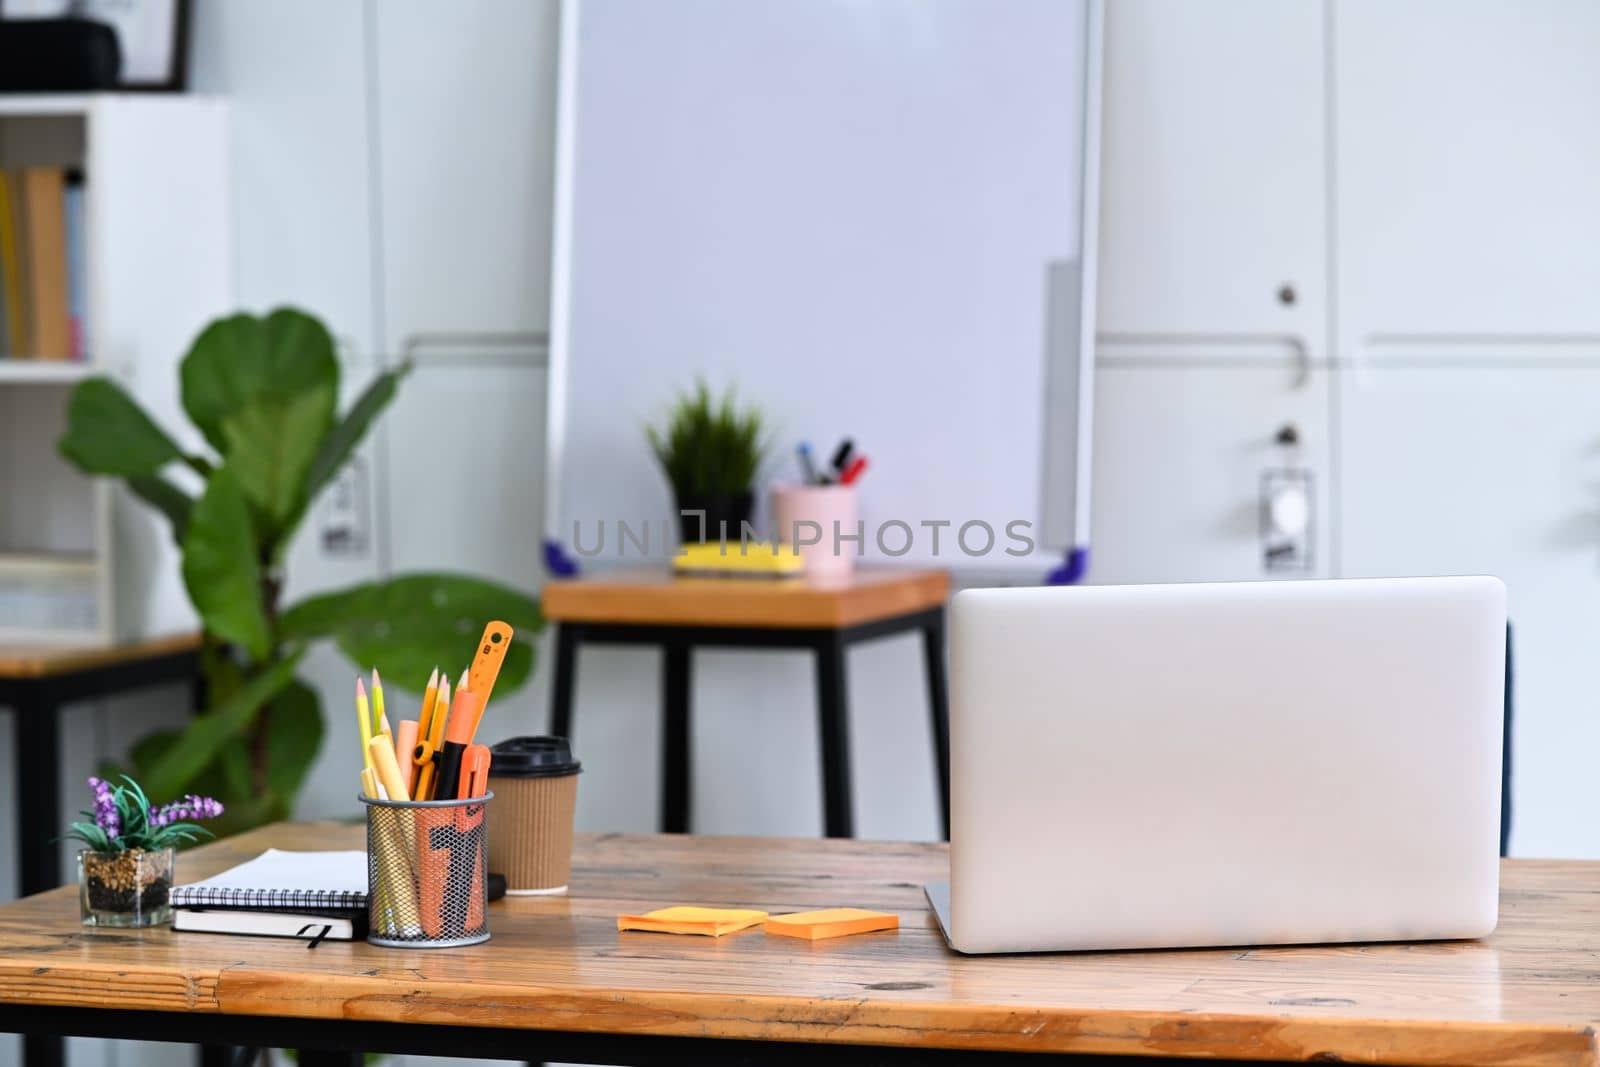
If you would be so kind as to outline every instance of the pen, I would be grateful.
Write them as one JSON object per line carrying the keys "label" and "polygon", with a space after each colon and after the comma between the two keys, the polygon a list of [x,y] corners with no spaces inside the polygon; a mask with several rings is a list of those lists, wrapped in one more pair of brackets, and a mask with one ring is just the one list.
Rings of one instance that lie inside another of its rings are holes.
{"label": "pen", "polygon": [[846,469],[854,449],[853,440],[847,437],[842,440],[833,455],[830,465],[835,472],[843,473]]}
{"label": "pen", "polygon": [[358,675],[356,701],[360,731],[364,768],[371,770],[373,766],[368,749],[368,745],[372,737],[372,719],[363,680]]}
{"label": "pen", "polygon": [[858,455],[840,477],[839,484],[847,486],[857,481],[868,465],[868,458],[864,455]]}
{"label": "pen", "polygon": [[805,484],[812,485],[818,484],[818,478],[809,442],[802,441],[797,446],[797,456],[800,468]]}

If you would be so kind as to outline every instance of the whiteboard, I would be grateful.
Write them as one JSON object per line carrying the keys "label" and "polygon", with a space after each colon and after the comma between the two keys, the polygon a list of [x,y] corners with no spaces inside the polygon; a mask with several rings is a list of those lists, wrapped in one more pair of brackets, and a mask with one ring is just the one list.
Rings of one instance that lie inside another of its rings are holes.
{"label": "whiteboard", "polygon": [[[762,407],[775,431],[769,478],[795,481],[794,443],[807,439],[825,456],[846,435],[871,459],[860,485],[867,555],[877,555],[874,530],[897,519],[916,534],[905,560],[977,567],[1019,564],[1006,525],[1023,520],[1037,548],[1022,564],[1036,569],[1087,543],[1099,94],[1099,8],[1096,0],[566,0],[562,11],[547,459],[547,536],[594,550],[599,523],[665,521],[674,515],[670,490],[645,443],[643,425],[663,418],[674,396],[700,377]],[[976,520],[996,531],[996,547],[978,559],[952,545],[957,529]],[[615,557],[614,528],[601,555]]]}

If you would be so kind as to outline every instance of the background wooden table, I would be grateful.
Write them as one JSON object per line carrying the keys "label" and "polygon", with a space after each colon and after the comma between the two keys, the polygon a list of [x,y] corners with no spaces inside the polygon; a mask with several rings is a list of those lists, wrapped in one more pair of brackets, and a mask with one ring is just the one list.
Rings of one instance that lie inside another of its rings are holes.
{"label": "background wooden table", "polygon": [[662,651],[662,831],[686,832],[691,828],[690,703],[692,652],[698,647],[808,650],[815,656],[825,834],[850,837],[854,827],[848,727],[847,651],[855,643],[915,630],[923,639],[940,815],[946,838],[949,830],[948,704],[945,668],[945,605],[949,595],[949,574],[939,570],[863,569],[842,577],[777,579],[677,577],[661,569],[634,569],[596,577],[551,582],[542,590],[542,611],[557,625],[552,697],[552,734],[572,736],[577,649],[585,642],[657,646]]}
{"label": "background wooden table", "polygon": [[[844,841],[588,835],[579,837],[570,897],[512,899],[491,906],[492,942],[475,948],[432,952],[329,942],[310,952],[301,943],[210,935],[90,930],[78,926],[75,898],[67,889],[0,907],[0,998],[8,1027],[44,1026],[163,1039],[312,1044],[618,1063],[674,1052],[701,1059],[805,1053],[812,1043],[835,1045],[824,1062],[847,1061],[864,1047],[909,1046],[917,1063],[937,1049],[1090,1053],[1417,1064],[1594,1065],[1600,1009],[1600,862],[1505,861],[1501,928],[1480,942],[970,958],[947,952],[919,886],[946,873],[945,846]],[[749,931],[718,940],[616,931],[616,914],[687,902],[786,910],[852,904],[900,913],[900,931],[811,943]],[[181,877],[196,878],[268,847],[359,847],[359,826],[275,826],[183,856]],[[871,1059],[898,1063],[888,1048],[876,1048]]]}

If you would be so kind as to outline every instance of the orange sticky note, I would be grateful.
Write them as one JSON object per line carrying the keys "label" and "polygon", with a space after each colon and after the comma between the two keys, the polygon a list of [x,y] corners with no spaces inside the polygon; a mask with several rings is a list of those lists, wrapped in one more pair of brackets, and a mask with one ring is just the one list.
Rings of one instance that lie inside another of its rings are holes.
{"label": "orange sticky note", "polygon": [[653,911],[640,915],[618,915],[618,931],[640,931],[698,935],[718,937],[754,926],[766,919],[768,913],[756,910],[711,908],[694,906],[674,906]]}
{"label": "orange sticky note", "polygon": [[764,929],[766,934],[817,940],[877,931],[898,929],[898,915],[853,908],[835,908],[773,916],[765,920]]}

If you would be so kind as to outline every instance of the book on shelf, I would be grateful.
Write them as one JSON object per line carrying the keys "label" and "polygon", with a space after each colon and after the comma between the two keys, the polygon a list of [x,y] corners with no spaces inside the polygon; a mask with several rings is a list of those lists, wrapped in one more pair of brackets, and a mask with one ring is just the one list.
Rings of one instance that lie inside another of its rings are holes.
{"label": "book on shelf", "polygon": [[86,358],[86,232],[83,202],[84,182],[80,171],[58,167],[26,167],[0,171],[0,356],[52,360],[80,360]]}

